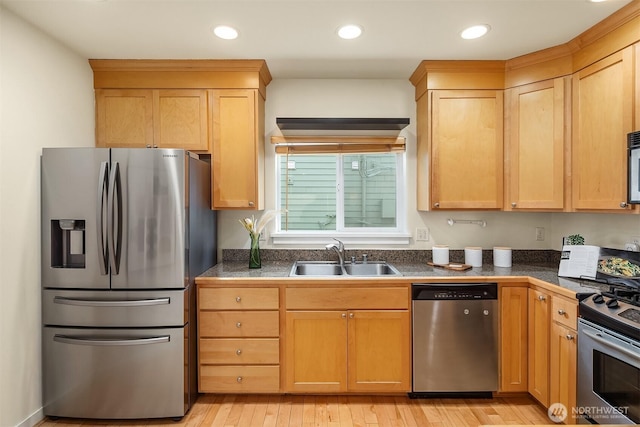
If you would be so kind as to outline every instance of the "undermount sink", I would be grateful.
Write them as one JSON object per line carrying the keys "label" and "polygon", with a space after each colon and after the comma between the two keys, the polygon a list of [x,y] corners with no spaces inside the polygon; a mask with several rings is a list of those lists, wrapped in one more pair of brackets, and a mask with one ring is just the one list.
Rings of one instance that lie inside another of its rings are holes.
{"label": "undermount sink", "polygon": [[393,266],[386,262],[346,263],[341,267],[337,262],[317,261],[296,261],[293,265],[291,270],[289,276],[314,276],[318,277],[337,276],[372,276],[376,277],[383,276],[397,276],[402,274]]}

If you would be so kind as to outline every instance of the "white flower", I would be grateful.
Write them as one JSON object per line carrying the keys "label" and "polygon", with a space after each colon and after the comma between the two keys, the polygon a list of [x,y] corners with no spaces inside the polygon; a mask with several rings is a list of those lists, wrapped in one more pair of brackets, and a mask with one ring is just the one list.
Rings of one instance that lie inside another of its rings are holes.
{"label": "white flower", "polygon": [[245,218],[238,221],[246,228],[250,235],[254,238],[258,237],[266,225],[278,215],[283,211],[275,210],[269,210],[264,213],[260,219],[256,221],[254,214],[251,218]]}

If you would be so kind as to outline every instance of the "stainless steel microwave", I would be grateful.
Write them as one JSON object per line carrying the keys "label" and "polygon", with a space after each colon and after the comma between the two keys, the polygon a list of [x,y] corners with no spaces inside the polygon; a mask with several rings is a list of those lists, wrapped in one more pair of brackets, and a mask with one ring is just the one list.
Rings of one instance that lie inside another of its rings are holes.
{"label": "stainless steel microwave", "polygon": [[640,204],[640,131],[636,131],[628,134],[628,203]]}

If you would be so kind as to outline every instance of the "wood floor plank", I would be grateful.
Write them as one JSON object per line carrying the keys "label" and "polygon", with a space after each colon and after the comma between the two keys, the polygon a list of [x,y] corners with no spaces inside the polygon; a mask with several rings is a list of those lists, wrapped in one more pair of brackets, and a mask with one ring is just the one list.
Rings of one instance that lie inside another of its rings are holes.
{"label": "wood floor plank", "polygon": [[306,395],[221,395],[205,394],[200,396],[189,412],[179,422],[171,419],[125,420],[113,420],[43,419],[36,427],[89,427],[120,426],[124,427],[141,426],[204,427],[403,427],[476,427],[480,425],[503,425],[507,424],[524,425],[544,425],[550,423],[546,410],[531,397],[502,397],[491,399],[410,399],[406,396]]}

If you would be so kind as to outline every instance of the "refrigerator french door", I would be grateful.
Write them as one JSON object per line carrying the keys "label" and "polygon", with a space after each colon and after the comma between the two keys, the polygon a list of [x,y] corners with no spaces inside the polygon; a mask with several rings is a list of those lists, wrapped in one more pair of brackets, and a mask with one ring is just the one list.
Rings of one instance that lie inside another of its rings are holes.
{"label": "refrigerator french door", "polygon": [[210,165],[184,150],[146,149],[52,148],[43,150],[41,169],[42,202],[43,372],[44,415],[63,417],[96,418],[137,418],[182,417],[197,397],[194,277],[216,263],[215,213],[210,210]]}

